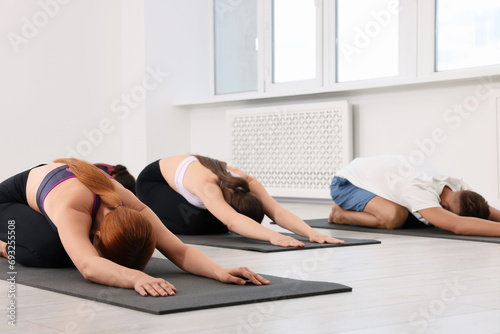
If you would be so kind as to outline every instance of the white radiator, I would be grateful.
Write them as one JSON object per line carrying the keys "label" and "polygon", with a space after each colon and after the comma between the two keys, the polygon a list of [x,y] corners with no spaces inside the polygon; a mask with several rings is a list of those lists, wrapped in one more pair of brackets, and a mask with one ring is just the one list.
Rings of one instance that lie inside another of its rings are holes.
{"label": "white radiator", "polygon": [[329,186],[332,178],[336,171],[352,160],[353,152],[353,140],[351,107],[347,100],[333,102],[232,110],[227,111],[227,124],[230,152],[229,164],[246,172],[260,181],[272,196],[277,197],[330,199]]}

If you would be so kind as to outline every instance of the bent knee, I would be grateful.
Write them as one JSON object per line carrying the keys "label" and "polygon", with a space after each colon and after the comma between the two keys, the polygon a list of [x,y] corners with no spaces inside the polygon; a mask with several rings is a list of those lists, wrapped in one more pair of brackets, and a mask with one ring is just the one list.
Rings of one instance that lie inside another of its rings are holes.
{"label": "bent knee", "polygon": [[401,206],[397,206],[390,210],[386,211],[382,217],[380,217],[380,228],[389,229],[396,229],[401,227],[405,222],[407,218],[409,213],[407,209]]}
{"label": "bent knee", "polygon": [[50,254],[42,253],[35,251],[26,251],[21,253],[18,258],[16,255],[16,261],[26,266],[31,267],[56,268],[70,266],[72,262],[68,255],[63,251],[59,253],[55,254],[54,253]]}

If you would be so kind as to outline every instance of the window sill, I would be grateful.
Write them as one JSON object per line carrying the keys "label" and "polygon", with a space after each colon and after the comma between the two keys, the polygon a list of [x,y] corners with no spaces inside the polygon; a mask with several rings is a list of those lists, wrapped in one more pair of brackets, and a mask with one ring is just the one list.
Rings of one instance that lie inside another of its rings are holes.
{"label": "window sill", "polygon": [[253,101],[272,99],[287,97],[309,96],[323,94],[367,91],[377,89],[427,84],[432,83],[441,83],[465,80],[477,78],[479,81],[482,78],[500,76],[500,65],[492,66],[443,72],[434,72],[424,76],[405,78],[398,77],[368,80],[353,82],[337,83],[333,86],[329,86],[316,89],[298,89],[276,92],[253,92],[216,95],[207,98],[188,101],[174,101],[173,106],[186,108],[234,102]]}

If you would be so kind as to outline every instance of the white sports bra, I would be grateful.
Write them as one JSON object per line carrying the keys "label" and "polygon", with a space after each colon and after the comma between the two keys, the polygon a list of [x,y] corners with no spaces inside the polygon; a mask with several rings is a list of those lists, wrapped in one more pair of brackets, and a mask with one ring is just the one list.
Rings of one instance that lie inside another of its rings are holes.
{"label": "white sports bra", "polygon": [[[198,208],[202,209],[206,209],[206,207],[199,197],[196,196],[191,193],[184,187],[183,182],[184,175],[188,166],[194,161],[199,161],[195,156],[189,156],[180,163],[176,171],[174,179],[175,183],[178,193],[182,195],[189,203]],[[228,170],[231,175],[238,177],[241,177],[235,173]],[[220,185],[222,190],[222,182]]]}

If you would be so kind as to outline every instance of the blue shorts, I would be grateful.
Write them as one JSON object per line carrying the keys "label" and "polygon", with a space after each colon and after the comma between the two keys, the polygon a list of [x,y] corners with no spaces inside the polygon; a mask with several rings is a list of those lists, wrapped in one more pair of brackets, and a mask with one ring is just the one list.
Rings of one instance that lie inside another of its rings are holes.
{"label": "blue shorts", "polygon": [[341,207],[345,210],[362,212],[369,201],[376,196],[376,195],[368,191],[355,186],[346,179],[336,176],[335,176],[332,181],[330,188],[331,190],[330,194],[335,203]]}

